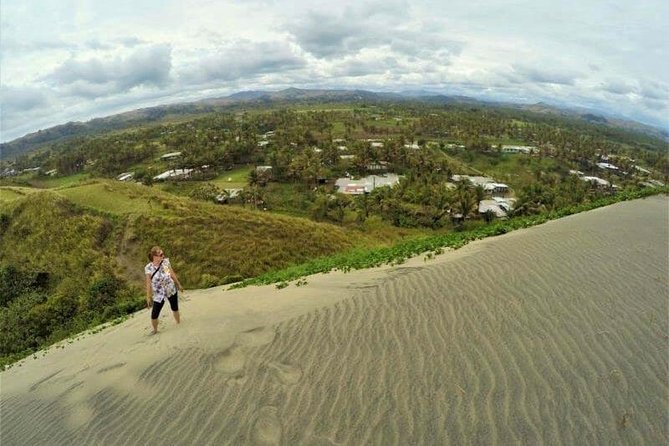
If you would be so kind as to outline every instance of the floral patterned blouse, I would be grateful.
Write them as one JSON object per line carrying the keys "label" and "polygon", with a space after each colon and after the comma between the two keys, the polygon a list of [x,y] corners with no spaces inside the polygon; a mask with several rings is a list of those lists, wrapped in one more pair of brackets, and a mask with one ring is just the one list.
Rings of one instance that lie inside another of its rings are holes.
{"label": "floral patterned blouse", "polygon": [[150,279],[153,274],[151,282],[153,293],[153,300],[157,302],[163,302],[166,298],[174,295],[177,291],[176,286],[170,274],[171,265],[168,258],[164,258],[160,266],[160,271],[153,275],[157,268],[152,261],[145,266],[145,274],[149,276]]}

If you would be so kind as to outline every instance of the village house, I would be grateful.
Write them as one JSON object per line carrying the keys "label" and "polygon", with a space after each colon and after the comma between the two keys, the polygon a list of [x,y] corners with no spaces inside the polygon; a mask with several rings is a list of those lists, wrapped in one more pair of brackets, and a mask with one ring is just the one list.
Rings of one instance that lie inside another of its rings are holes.
{"label": "village house", "polygon": [[525,146],[507,145],[503,145],[502,148],[502,153],[511,153],[516,154],[518,153],[531,154],[538,150],[537,149],[537,148],[533,146]]}
{"label": "village house", "polygon": [[227,189],[224,189],[225,193],[220,194],[216,196],[216,201],[221,204],[226,203],[233,199],[240,197],[243,190],[242,188],[231,188]]}
{"label": "village house", "polygon": [[589,182],[594,185],[600,188],[607,188],[611,186],[610,182],[604,179],[598,177],[590,176],[581,176],[580,178],[581,180]]}
{"label": "village house", "polygon": [[397,174],[391,173],[383,175],[372,175],[355,180],[351,178],[340,178],[336,180],[335,187],[338,192],[350,195],[357,195],[370,192],[379,187],[383,187],[387,186],[392,187],[399,183],[400,178]]}
{"label": "village house", "polygon": [[369,171],[384,171],[388,169],[389,162],[385,161],[379,161],[377,162],[371,162],[370,164],[366,165],[366,169]]}
{"label": "village house", "polygon": [[165,154],[160,157],[163,160],[168,160],[180,157],[182,153],[183,152],[178,151],[176,152],[172,152]]}
{"label": "village house", "polygon": [[160,181],[171,179],[178,179],[180,180],[190,178],[193,169],[171,169],[153,177],[153,180]]}
{"label": "village house", "polygon": [[605,169],[616,171],[620,169],[616,166],[612,164],[605,162],[598,162],[597,165],[599,168],[603,169],[607,170]]}
{"label": "village house", "polygon": [[119,181],[126,182],[124,181],[129,181],[134,177],[134,173],[130,172],[128,172],[120,174],[115,178]]}
{"label": "village house", "polygon": [[507,218],[507,211],[500,206],[500,204],[494,200],[481,200],[478,205],[478,213],[482,215],[488,212],[492,212],[496,218]]}
{"label": "village house", "polygon": [[658,180],[653,179],[649,179],[645,182],[641,183],[643,186],[648,187],[664,187],[665,185],[664,183]]}
{"label": "village house", "polygon": [[493,179],[488,177],[480,176],[458,175],[456,174],[451,177],[452,181],[457,182],[465,180],[469,182],[472,186],[476,187],[481,186],[487,193],[494,194],[504,194],[508,192],[509,188],[507,184],[497,182]]}

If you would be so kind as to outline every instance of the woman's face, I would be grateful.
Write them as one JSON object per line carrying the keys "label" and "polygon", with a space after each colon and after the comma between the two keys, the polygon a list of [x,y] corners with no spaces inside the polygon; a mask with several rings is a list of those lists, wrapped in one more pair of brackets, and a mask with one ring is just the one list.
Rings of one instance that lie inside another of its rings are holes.
{"label": "woman's face", "polygon": [[164,253],[162,250],[153,254],[153,261],[160,260],[164,258]]}

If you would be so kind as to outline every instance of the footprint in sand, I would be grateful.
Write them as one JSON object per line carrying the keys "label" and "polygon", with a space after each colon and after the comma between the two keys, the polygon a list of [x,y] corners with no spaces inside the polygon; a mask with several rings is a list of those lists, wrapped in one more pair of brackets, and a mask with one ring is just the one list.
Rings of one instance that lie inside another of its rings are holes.
{"label": "footprint in sand", "polygon": [[268,366],[273,373],[276,378],[284,385],[292,385],[297,383],[301,379],[302,375],[302,370],[297,366],[293,366],[288,364],[278,363],[269,363]]}
{"label": "footprint in sand", "polygon": [[253,427],[252,437],[255,444],[262,445],[276,445],[280,444],[282,436],[282,426],[278,416],[278,411],[276,407],[266,406],[260,409]]}
{"label": "footprint in sand", "polygon": [[246,359],[246,355],[241,346],[234,344],[231,347],[223,351],[220,358],[215,365],[216,369],[222,372],[230,374],[239,374],[243,369]]}
{"label": "footprint in sand", "polygon": [[337,443],[327,438],[315,436],[313,436],[306,440],[305,440],[301,443],[305,446],[335,446],[339,443]]}
{"label": "footprint in sand", "polygon": [[247,360],[248,352],[253,348],[268,344],[272,342],[276,334],[274,330],[261,326],[238,334],[232,346],[223,351],[220,358],[215,365],[216,369],[224,373],[231,374],[235,374],[238,379],[244,376],[240,374],[243,370]]}
{"label": "footprint in sand", "polygon": [[259,326],[241,333],[236,338],[235,342],[238,344],[251,347],[255,347],[265,345],[270,343],[274,340],[276,333],[273,329],[262,326]]}
{"label": "footprint in sand", "polygon": [[103,368],[96,371],[98,372],[95,373],[100,374],[105,373],[112,370],[120,368],[126,365],[126,363],[125,362],[121,362]]}

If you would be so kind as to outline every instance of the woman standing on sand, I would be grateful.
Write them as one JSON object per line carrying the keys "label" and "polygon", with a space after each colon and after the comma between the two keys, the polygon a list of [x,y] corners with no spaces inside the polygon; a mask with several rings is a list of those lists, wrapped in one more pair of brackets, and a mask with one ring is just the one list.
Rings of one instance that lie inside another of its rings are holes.
{"label": "woman standing on sand", "polygon": [[169,261],[165,256],[163,250],[158,246],[154,246],[150,251],[148,256],[150,261],[145,267],[147,308],[152,308],[151,317],[151,322],[153,330],[153,334],[157,333],[158,322],[158,318],[166,299],[169,301],[176,323],[180,324],[180,316],[178,310],[178,296],[177,289],[183,292],[183,289]]}

